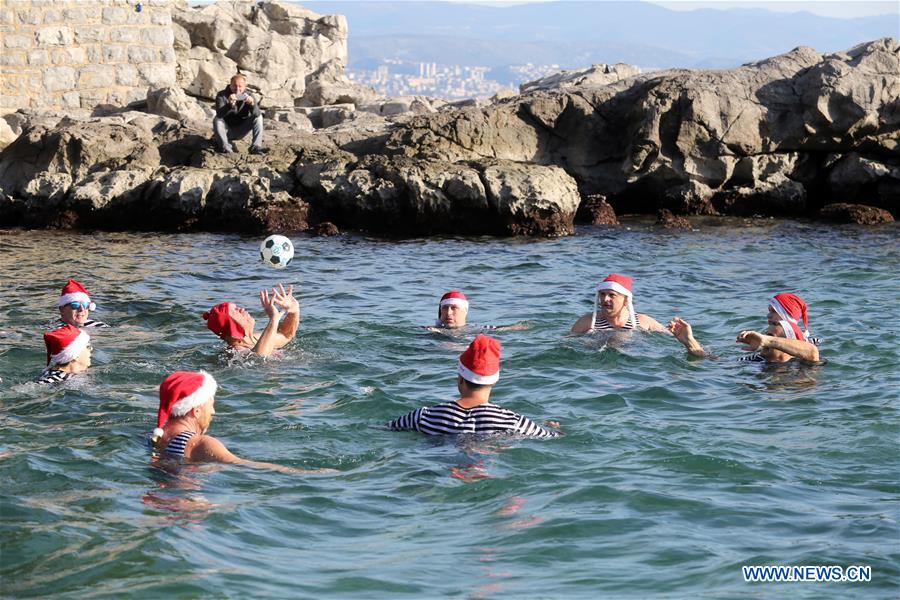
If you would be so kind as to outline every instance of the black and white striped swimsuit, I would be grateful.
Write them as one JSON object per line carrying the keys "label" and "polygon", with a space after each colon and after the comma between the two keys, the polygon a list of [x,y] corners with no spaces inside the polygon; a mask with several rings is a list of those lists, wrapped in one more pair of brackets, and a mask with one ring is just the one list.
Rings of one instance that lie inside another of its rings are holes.
{"label": "black and white striped swimsuit", "polygon": [[455,402],[447,402],[435,406],[419,408],[389,423],[388,427],[394,430],[418,431],[429,435],[486,434],[508,433],[541,438],[560,436],[559,432],[546,429],[527,418],[514,412],[489,403],[468,409],[464,408]]}
{"label": "black and white striped swimsuit", "polygon": [[183,458],[185,449],[187,443],[196,433],[192,431],[183,431],[171,438],[165,447],[164,452],[169,455]]}
{"label": "black and white striped swimsuit", "polygon": [[[88,319],[84,324],[79,327],[80,329],[87,328],[110,328],[111,326],[101,321],[97,320]],[[52,323],[52,327],[56,328],[64,326],[66,323],[60,318]]]}
{"label": "black and white striped swimsuit", "polygon": [[637,328],[637,323],[634,315],[630,315],[629,319],[624,326],[620,328],[614,327],[604,318],[600,317],[596,318],[592,325],[591,331],[608,330],[623,329],[632,330]]}
{"label": "black and white striped swimsuit", "polygon": [[44,370],[36,381],[38,384],[53,384],[65,381],[73,377],[75,373],[69,373],[50,367],[49,367]]}

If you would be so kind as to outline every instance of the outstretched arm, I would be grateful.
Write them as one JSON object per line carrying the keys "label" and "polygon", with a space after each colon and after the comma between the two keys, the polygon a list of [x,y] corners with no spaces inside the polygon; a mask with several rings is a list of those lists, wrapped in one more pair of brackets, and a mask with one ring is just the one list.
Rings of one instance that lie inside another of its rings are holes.
{"label": "outstretched arm", "polygon": [[299,469],[271,463],[242,459],[236,456],[227,449],[222,442],[213,437],[205,435],[191,448],[189,460],[193,462],[216,462],[241,465],[272,470],[284,473],[295,474],[311,474],[333,472],[337,472],[330,469],[309,470]]}
{"label": "outstretched arm", "polygon": [[703,357],[707,356],[708,354],[694,337],[692,332],[692,328],[690,324],[677,316],[670,320],[667,327],[667,331],[673,335],[678,341],[682,343],[690,354]]}
{"label": "outstretched arm", "polygon": [[263,309],[269,318],[268,323],[258,339],[252,351],[263,357],[271,355],[277,345],[278,328],[281,315],[275,297],[270,297],[267,289],[260,292],[260,301]]}
{"label": "outstretched arm", "polygon": [[670,334],[671,332],[665,327],[653,318],[645,314],[637,314],[637,319],[641,328],[646,331]]}
{"label": "outstretched arm", "polygon": [[738,334],[736,341],[745,344],[744,349],[756,351],[768,348],[778,350],[801,360],[814,363],[820,360],[818,348],[812,343],[802,340],[797,340],[772,336],[753,331],[743,331]]}
{"label": "outstretched arm", "polygon": [[529,322],[525,321],[521,321],[510,325],[490,326],[486,328],[492,331],[502,332],[517,331],[522,331],[530,329],[531,326]]}
{"label": "outstretched arm", "polygon": [[285,312],[284,318],[279,325],[277,334],[275,337],[275,348],[281,348],[291,341],[295,336],[298,329],[300,318],[300,308],[298,300],[293,295],[293,285],[289,286],[287,290],[284,289],[283,284],[279,284],[279,291],[273,290],[275,301]]}

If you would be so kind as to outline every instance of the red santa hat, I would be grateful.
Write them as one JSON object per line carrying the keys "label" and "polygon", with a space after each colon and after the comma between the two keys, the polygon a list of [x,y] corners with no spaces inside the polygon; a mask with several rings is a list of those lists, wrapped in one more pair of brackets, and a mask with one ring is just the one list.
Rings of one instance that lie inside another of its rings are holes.
{"label": "red santa hat", "polygon": [[627,305],[629,312],[629,319],[636,321],[637,317],[633,305],[633,294],[632,292],[633,282],[632,278],[624,275],[614,273],[607,276],[597,287],[592,322],[592,326],[596,321],[596,316],[599,309],[600,299],[600,293],[603,291],[612,291],[627,297]]}
{"label": "red santa hat", "polygon": [[[776,295],[770,300],[769,305],[779,316],[783,321],[787,321],[798,336],[794,339],[809,340],[808,322],[807,305],[799,296],[789,293],[781,293]],[[803,325],[802,329],[799,325],[802,320]]]}
{"label": "red santa hat", "polygon": [[72,302],[80,302],[89,304],[89,310],[96,310],[96,306],[91,300],[85,287],[79,282],[73,279],[69,279],[67,283],[63,287],[61,291],[61,295],[58,301],[58,307],[61,307]]}
{"label": "red santa hat", "polygon": [[163,380],[159,388],[159,404],[157,420],[157,426],[152,433],[154,441],[160,439],[164,433],[163,428],[171,415],[177,417],[183,416],[196,407],[201,406],[213,398],[217,390],[217,384],[214,378],[206,372],[177,371],[171,374]]}
{"label": "red santa hat", "polygon": [[440,307],[450,305],[460,306],[464,311],[468,312],[469,303],[465,295],[460,291],[456,290],[452,290],[445,293],[441,298],[439,304],[439,314],[440,312]]}
{"label": "red santa hat", "polygon": [[207,327],[220,338],[230,337],[235,338],[243,338],[246,333],[243,327],[234,320],[230,315],[230,310],[234,303],[224,302],[217,305],[202,315],[207,322]]}
{"label": "red santa hat", "polygon": [[43,336],[47,353],[47,364],[51,366],[59,364],[66,364],[78,358],[91,341],[89,335],[75,326],[68,324],[53,331],[45,332]]}
{"label": "red santa hat", "polygon": [[458,373],[466,380],[476,384],[491,385],[499,381],[501,345],[498,340],[483,334],[479,334],[460,357],[458,365]]}

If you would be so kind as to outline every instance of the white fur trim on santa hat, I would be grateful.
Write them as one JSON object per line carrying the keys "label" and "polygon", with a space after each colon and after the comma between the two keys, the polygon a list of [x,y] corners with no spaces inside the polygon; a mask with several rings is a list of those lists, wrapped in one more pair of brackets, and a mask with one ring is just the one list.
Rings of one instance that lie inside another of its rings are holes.
{"label": "white fur trim on santa hat", "polygon": [[460,361],[458,364],[458,373],[466,380],[472,383],[483,385],[491,385],[496,383],[499,379],[500,372],[499,370],[495,373],[491,375],[479,375],[468,368]]}
{"label": "white fur trim on santa hat", "polygon": [[780,320],[779,323],[782,328],[784,333],[784,337],[788,339],[797,339],[796,334],[791,322],[784,320]]}
{"label": "white fur trim on santa hat", "polygon": [[204,371],[199,371],[203,376],[203,382],[199,388],[191,394],[182,398],[177,402],[173,404],[169,412],[170,416],[180,417],[186,414],[195,407],[201,406],[214,397],[217,389],[217,384],[214,378]]}
{"label": "white fur trim on santa hat", "polygon": [[623,286],[619,283],[614,281],[603,281],[598,285],[597,289],[598,295],[600,291],[608,290],[616,292],[630,298],[632,297],[632,292]]}
{"label": "white fur trim on santa hat", "polygon": [[458,298],[447,298],[449,299],[442,300],[439,305],[441,306],[454,305],[462,307],[466,312],[468,311],[469,301]]}
{"label": "white fur trim on santa hat", "polygon": [[95,310],[96,306],[90,299],[90,297],[85,292],[74,292],[61,295],[58,303],[58,307],[61,307],[72,302],[80,302],[89,304],[89,310]]}
{"label": "white fur trim on santa hat", "polygon": [[50,357],[49,366],[68,363],[78,358],[85,349],[90,344],[90,338],[88,334],[81,330],[79,335],[60,352]]}

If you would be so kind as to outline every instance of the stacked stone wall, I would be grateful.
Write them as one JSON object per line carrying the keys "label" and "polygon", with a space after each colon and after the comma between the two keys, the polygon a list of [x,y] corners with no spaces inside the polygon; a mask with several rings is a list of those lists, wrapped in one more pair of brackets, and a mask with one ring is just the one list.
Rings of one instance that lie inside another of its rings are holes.
{"label": "stacked stone wall", "polygon": [[176,85],[176,59],[171,14],[175,0],[27,0],[0,0],[0,115],[13,112],[21,108],[42,109],[91,109],[99,105],[123,106],[134,101],[145,99],[149,87]]}

